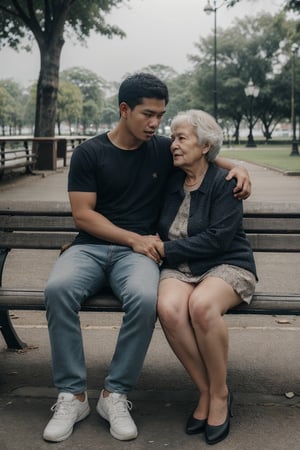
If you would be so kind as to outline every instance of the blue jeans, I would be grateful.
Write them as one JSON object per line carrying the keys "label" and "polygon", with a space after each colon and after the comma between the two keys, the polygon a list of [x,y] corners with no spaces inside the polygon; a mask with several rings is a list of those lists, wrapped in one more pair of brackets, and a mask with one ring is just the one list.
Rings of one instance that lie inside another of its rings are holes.
{"label": "blue jeans", "polygon": [[104,387],[111,392],[126,393],[131,390],[138,380],[152,335],[156,319],[157,292],[159,279],[159,270],[157,265],[149,258],[141,254],[133,252],[130,248],[116,245],[74,245],[63,253],[56,262],[50,275],[45,290],[46,311],[52,354],[52,360],[54,383],[60,392],[80,393],[86,391],[86,370],[79,316],[81,305],[88,296],[100,291],[103,286],[109,284],[123,306],[124,314],[115,350],[105,382]]}

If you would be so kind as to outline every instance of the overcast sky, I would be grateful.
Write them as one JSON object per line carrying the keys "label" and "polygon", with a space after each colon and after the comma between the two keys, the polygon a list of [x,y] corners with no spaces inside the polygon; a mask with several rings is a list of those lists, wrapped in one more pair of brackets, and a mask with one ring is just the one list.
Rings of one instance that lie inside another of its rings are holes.
{"label": "overcast sky", "polygon": [[[63,48],[61,58],[61,70],[77,66],[81,66],[94,72],[108,81],[115,81],[119,82],[126,73],[131,73],[151,64],[162,64],[170,66],[180,74],[192,67],[186,55],[196,53],[195,44],[201,36],[207,36],[213,32],[213,14],[208,16],[203,10],[208,0],[130,0],[129,7],[123,6],[114,10],[107,17],[107,23],[118,25],[128,36],[122,40],[116,37],[111,40],[99,35],[92,35],[85,47],[77,43],[66,42]],[[35,46],[31,53],[14,51],[9,49],[0,50],[0,78],[11,78],[27,87],[37,79],[39,70],[39,52]],[[237,17],[241,18],[250,15],[256,15],[262,12],[276,13],[284,0],[241,0],[239,4],[229,9],[222,5],[222,0],[217,0],[217,26],[224,29],[232,26]]]}

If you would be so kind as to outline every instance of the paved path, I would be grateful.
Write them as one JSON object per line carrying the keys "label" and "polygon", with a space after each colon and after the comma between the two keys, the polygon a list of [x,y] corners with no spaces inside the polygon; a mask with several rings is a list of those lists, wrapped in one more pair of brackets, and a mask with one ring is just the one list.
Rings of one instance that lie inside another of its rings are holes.
{"label": "paved path", "polygon": [[[0,197],[4,200],[54,200],[67,201],[67,169],[60,169],[56,172],[39,172],[34,176],[29,176],[15,177],[10,180],[0,181]],[[249,171],[252,182],[252,194],[249,201],[270,202],[300,202],[300,176],[288,176],[276,171],[268,169],[248,163],[242,163]]]}
{"label": "paved path", "polygon": [[[141,434],[133,442],[119,442],[110,436],[106,423],[96,415],[95,406],[117,337],[122,314],[98,314],[82,313],[81,317],[88,373],[89,392],[92,409],[90,417],[75,427],[75,432],[67,441],[57,444],[48,444],[41,439],[42,431],[51,414],[49,408],[55,402],[56,393],[52,386],[50,349],[44,312],[20,312],[14,311],[13,320],[21,336],[31,347],[27,352],[11,353],[5,351],[4,341],[0,337],[0,450],[36,450],[57,449],[150,450],[154,449],[193,450],[207,448],[202,436],[186,436],[182,428],[197,398],[194,387],[168,346],[158,323],[157,325],[140,381],[130,397],[134,404],[133,414]],[[228,373],[229,384],[235,396],[234,411],[230,436],[217,447],[221,450],[300,450],[300,349],[300,317],[244,316],[227,316],[230,338]],[[61,170],[55,173],[47,173],[0,182],[0,198],[4,200],[51,200],[67,201],[66,186],[67,170]],[[253,184],[253,192],[250,201],[267,202],[300,202],[300,177],[288,177],[276,172],[247,164]],[[262,279],[260,286],[277,290],[289,288],[299,289],[300,271],[300,261],[294,258],[282,263],[281,257],[263,258],[260,254],[259,269]],[[55,258],[55,253],[42,272],[39,260],[43,255],[22,260],[22,251],[16,255],[10,255],[4,278],[5,283],[34,284],[44,285],[49,269]],[[295,392],[295,396],[289,399],[284,395],[288,392]]]}

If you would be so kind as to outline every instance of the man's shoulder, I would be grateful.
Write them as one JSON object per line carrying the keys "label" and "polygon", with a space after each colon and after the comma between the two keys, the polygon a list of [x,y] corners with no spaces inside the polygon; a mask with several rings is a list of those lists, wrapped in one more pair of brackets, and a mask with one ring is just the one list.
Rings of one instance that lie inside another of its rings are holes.
{"label": "man's shoulder", "polygon": [[154,135],[151,140],[145,143],[146,146],[154,151],[154,153],[158,153],[161,155],[162,153],[166,154],[170,156],[171,155],[170,150],[171,141],[168,137],[160,135]]}
{"label": "man's shoulder", "polygon": [[99,154],[99,151],[109,145],[109,141],[107,137],[107,133],[103,133],[92,137],[85,140],[81,143],[75,148],[74,153],[78,157],[85,155],[89,155],[91,156],[97,154]]}
{"label": "man's shoulder", "polygon": [[158,144],[170,147],[171,141],[172,140],[168,137],[163,135],[154,135],[153,137],[153,141],[158,143]]}
{"label": "man's shoulder", "polygon": [[101,134],[91,137],[82,142],[79,146],[81,148],[88,148],[92,147],[97,146],[100,144],[104,144],[107,142],[109,142],[107,138],[107,133],[101,133]]}

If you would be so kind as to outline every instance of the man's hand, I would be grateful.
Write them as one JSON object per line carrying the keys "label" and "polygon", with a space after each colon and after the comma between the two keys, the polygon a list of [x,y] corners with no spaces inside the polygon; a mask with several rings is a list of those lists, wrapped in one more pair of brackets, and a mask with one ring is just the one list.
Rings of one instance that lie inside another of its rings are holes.
{"label": "man's hand", "polygon": [[133,251],[139,253],[143,254],[147,256],[153,260],[158,264],[160,264],[161,260],[161,256],[158,250],[158,244],[161,243],[160,237],[157,235],[146,235],[148,236],[137,235],[132,245],[131,246]]}
{"label": "man's hand", "polygon": [[251,194],[251,182],[250,177],[248,171],[245,167],[239,166],[234,166],[229,172],[226,178],[228,181],[235,177],[237,181],[236,187],[235,187],[233,192],[235,197],[240,200],[244,200],[248,198]]}

